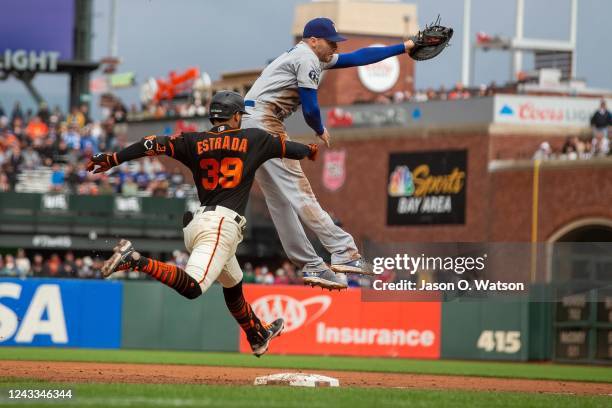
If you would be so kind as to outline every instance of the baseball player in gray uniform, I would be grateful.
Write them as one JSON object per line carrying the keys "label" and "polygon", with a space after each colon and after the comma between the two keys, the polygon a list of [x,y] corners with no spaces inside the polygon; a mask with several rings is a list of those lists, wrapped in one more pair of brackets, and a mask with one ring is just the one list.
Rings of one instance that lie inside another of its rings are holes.
{"label": "baseball player in gray uniform", "polygon": [[[323,70],[342,68],[371,64],[390,57],[408,52],[415,46],[414,39],[388,47],[369,47],[345,54],[336,54],[337,42],[346,40],[338,34],[332,21],[326,18],[317,18],[308,22],[304,28],[302,41],[270,63],[264,70],[245,97],[245,103],[248,114],[243,120],[243,127],[257,127],[284,139],[288,139],[283,121],[301,106],[305,121],[329,147],[330,134],[322,124],[317,99],[317,91]],[[285,158],[268,160],[257,172],[255,177],[264,194],[267,205],[285,251],[291,261],[302,268],[305,283],[330,289],[347,288],[346,273],[369,273],[351,235],[336,225],[326,211],[320,206],[298,161]],[[306,235],[300,220],[314,232],[323,245],[332,254],[330,267],[318,256]]]}

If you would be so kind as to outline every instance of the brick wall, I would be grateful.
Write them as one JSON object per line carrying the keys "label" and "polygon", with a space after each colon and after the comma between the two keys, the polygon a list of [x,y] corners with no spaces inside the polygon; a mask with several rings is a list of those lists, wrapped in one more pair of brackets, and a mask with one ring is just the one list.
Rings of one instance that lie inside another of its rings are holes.
{"label": "brick wall", "polygon": [[[489,151],[495,137],[490,137],[484,132],[463,133],[423,132],[422,134],[400,135],[383,139],[337,141],[332,149],[346,149],[346,181],[341,188],[332,193],[323,186],[323,153],[317,162],[303,162],[303,167],[323,208],[334,214],[360,243],[367,239],[379,242],[473,242],[483,241],[504,242],[530,242],[531,236],[533,170],[531,161],[526,161],[514,168],[490,172],[488,168]],[[466,225],[386,226],[388,169],[388,157],[391,152],[410,152],[449,149],[468,149]],[[585,217],[602,217],[612,220],[612,161],[584,161],[542,166],[540,184],[539,241],[546,241],[553,233],[569,223]]]}

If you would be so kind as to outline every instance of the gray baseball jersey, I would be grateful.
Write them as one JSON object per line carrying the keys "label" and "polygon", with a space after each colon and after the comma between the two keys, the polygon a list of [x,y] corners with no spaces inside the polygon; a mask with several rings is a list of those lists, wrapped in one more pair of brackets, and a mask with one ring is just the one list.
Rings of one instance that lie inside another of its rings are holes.
{"label": "gray baseball jersey", "polygon": [[[290,260],[307,272],[318,272],[328,268],[322,258],[317,254],[305,233],[300,220],[316,235],[326,249],[331,253],[332,263],[341,264],[351,261],[358,255],[358,250],[352,237],[335,224],[330,216],[320,206],[298,162],[293,160],[271,159],[262,165],[256,173],[256,179],[266,198],[267,205],[285,251]],[[245,97],[249,115],[243,116],[242,127],[258,127],[272,134],[288,138],[282,121],[297,110],[300,104],[298,87],[318,89],[323,70],[333,67],[339,58],[336,53],[329,63],[322,63],[306,43],[301,42],[277,58],[266,67]],[[254,106],[248,104],[249,100],[255,101]]]}
{"label": "gray baseball jersey", "polygon": [[298,92],[298,87],[317,89],[321,80],[323,70],[333,67],[339,57],[336,53],[329,63],[320,62],[316,55],[306,43],[300,42],[288,51],[282,54],[267,66],[247,94],[244,100],[252,100],[261,103],[272,105],[274,116],[282,121],[296,111],[300,104],[300,100]]}

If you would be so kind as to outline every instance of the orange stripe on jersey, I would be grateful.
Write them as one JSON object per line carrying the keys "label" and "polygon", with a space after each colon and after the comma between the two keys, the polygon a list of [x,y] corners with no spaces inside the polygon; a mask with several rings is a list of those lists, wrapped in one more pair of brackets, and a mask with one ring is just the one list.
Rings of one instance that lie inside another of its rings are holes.
{"label": "orange stripe on jersey", "polygon": [[172,140],[169,140],[169,144],[171,152],[171,157],[174,157],[175,153],[175,151]]}
{"label": "orange stripe on jersey", "polygon": [[201,284],[205,279],[209,271],[210,266],[215,255],[216,250],[218,246],[220,235],[221,229],[224,219],[224,217],[222,217],[219,224],[217,233],[216,242],[212,253],[207,266],[205,273],[203,277],[198,283]]}

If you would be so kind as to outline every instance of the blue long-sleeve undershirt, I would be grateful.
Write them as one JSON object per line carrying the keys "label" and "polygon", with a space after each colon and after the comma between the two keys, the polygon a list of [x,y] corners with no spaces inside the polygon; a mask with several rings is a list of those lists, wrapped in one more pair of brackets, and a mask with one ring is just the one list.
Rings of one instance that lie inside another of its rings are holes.
{"label": "blue long-sleeve undershirt", "polygon": [[306,122],[316,133],[318,135],[323,134],[324,130],[320,114],[320,110],[317,99],[317,90],[309,88],[299,87],[298,90],[302,108],[303,115]]}
{"label": "blue long-sleeve undershirt", "polygon": [[351,67],[371,64],[399,54],[405,53],[405,45],[402,43],[396,45],[381,47],[368,47],[362,48],[350,53],[339,54],[337,62],[329,69],[334,69]]}
{"label": "blue long-sleeve undershirt", "polygon": [[[336,63],[330,69],[344,68],[371,64],[383,60],[392,56],[399,55],[405,52],[405,45],[401,43],[396,45],[381,47],[368,47],[360,49],[350,53],[339,54]],[[317,99],[317,89],[299,87],[298,90],[302,108],[303,115],[306,122],[318,135],[322,134],[324,130],[320,114],[320,110]]]}

